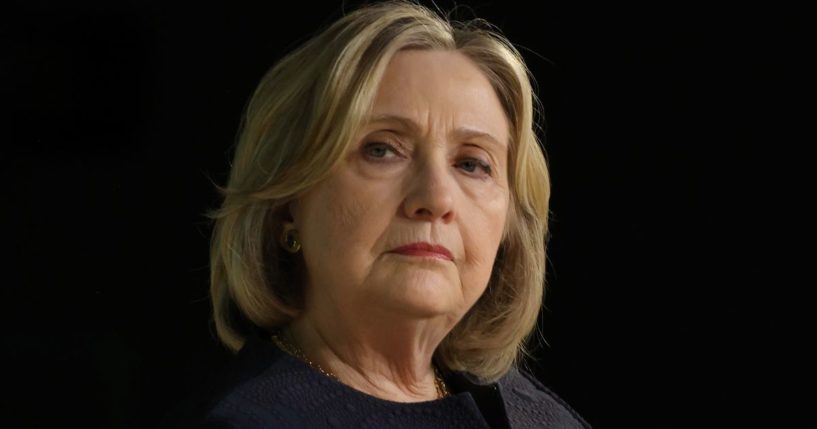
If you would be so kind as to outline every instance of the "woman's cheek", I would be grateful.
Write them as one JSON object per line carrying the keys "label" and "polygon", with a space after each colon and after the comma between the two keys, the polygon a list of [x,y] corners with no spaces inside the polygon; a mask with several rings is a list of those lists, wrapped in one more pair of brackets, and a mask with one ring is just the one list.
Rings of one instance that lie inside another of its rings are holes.
{"label": "woman's cheek", "polygon": [[475,202],[466,210],[473,215],[468,217],[467,223],[462,226],[464,244],[469,251],[469,263],[475,271],[489,275],[494,262],[506,219],[508,208],[508,198],[500,192],[490,198],[482,198],[482,203]]}
{"label": "woman's cheek", "polygon": [[366,235],[368,229],[372,228],[379,223],[379,218],[390,211],[384,209],[385,199],[395,194],[389,191],[389,181],[383,180],[371,180],[352,171],[347,171],[343,174],[339,175],[337,179],[329,189],[331,205],[329,210],[335,218],[335,233],[344,236],[344,241],[353,240],[357,237],[362,237]]}

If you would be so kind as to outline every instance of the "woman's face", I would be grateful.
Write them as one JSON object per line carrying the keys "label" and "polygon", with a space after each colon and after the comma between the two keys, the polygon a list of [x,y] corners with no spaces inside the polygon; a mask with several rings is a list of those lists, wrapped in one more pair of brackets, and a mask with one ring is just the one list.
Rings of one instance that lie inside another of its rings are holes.
{"label": "woman's face", "polygon": [[[378,311],[414,318],[445,316],[456,323],[486,289],[501,238],[509,207],[508,160],[509,125],[498,98],[488,80],[471,60],[456,51],[402,51],[392,59],[380,84],[371,117],[330,177],[312,188],[289,207],[299,233],[307,269],[307,308],[332,308],[344,312]],[[452,259],[420,251],[395,253],[394,249],[415,243],[427,243],[446,247]]]}

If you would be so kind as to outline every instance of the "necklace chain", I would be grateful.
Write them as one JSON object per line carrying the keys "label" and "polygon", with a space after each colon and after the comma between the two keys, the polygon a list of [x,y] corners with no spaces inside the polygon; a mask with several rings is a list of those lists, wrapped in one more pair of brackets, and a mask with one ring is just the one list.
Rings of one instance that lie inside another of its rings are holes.
{"label": "necklace chain", "polygon": [[[339,382],[339,378],[331,372],[323,369],[320,365],[311,361],[304,353],[301,349],[292,342],[288,340],[282,332],[277,331],[271,334],[272,341],[281,349],[291,355],[305,362],[311,367],[317,370],[321,373]],[[435,380],[435,387],[437,392],[438,400],[451,395],[436,366],[433,365]]]}
{"label": "necklace chain", "polygon": [[301,349],[288,340],[281,333],[274,333],[270,336],[275,344],[284,351],[307,363],[310,366],[327,376],[337,381],[340,381],[337,376],[330,372],[325,370],[318,364],[313,362],[305,355]]}

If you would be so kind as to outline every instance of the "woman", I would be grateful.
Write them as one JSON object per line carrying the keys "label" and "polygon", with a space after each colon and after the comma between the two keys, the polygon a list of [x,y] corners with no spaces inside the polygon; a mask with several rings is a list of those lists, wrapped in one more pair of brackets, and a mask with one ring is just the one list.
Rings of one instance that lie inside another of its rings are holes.
{"label": "woman", "polygon": [[450,23],[426,8],[405,1],[370,5],[348,14],[276,64],[262,80],[247,107],[222,207],[209,215],[216,221],[211,250],[211,292],[218,338],[238,356],[202,406],[200,422],[213,427],[475,427],[588,427],[574,411],[517,366],[535,324],[543,292],[549,189],[547,167],[533,130],[534,98],[524,61],[510,43],[484,22]]}

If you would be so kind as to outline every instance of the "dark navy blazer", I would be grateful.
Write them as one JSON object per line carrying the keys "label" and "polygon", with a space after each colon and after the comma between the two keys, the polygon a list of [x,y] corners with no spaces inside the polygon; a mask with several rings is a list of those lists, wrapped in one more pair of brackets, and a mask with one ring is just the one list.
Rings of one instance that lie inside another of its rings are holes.
{"label": "dark navy blazer", "polygon": [[564,402],[532,376],[519,369],[513,369],[496,383],[480,385],[471,374],[459,372],[442,372],[452,394],[446,398],[418,403],[403,403],[384,400],[360,392],[318,372],[305,363],[282,351],[269,340],[251,336],[239,352],[211,386],[164,422],[163,427],[232,428],[254,429],[261,428],[473,428],[485,429],[516,428],[590,428],[588,424]]}

